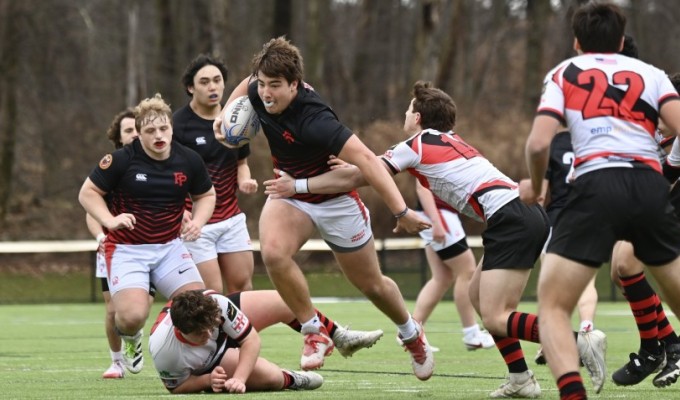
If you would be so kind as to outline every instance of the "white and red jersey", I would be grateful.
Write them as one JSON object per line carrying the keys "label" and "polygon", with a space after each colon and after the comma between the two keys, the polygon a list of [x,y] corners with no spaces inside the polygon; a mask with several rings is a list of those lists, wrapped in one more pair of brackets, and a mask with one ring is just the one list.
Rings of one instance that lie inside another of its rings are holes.
{"label": "white and red jersey", "polygon": [[538,114],[550,115],[565,123],[571,133],[575,158],[574,162],[576,177],[590,171],[611,167],[631,167],[633,161],[641,162],[661,172],[655,138],[660,106],[666,101],[678,98],[678,94],[664,72],[639,60],[617,54],[598,54],[588,53],[564,61],[546,75],[544,89],[538,109]]}
{"label": "white and red jersey", "polygon": [[[169,311],[173,301],[168,302],[157,318],[151,330],[149,340],[149,348],[155,366],[162,381],[168,389],[173,389],[180,385],[192,375],[201,375],[211,372],[214,367],[218,365],[228,348],[235,347],[233,341],[240,342],[249,334],[252,328],[250,322],[244,313],[228,298],[213,291],[206,291],[206,295],[213,297],[218,303],[221,309],[223,322],[219,328],[215,328],[211,337],[205,345],[195,345],[186,340],[173,324]],[[228,339],[232,339],[232,345],[228,344]]]}
{"label": "white and red jersey", "polygon": [[417,178],[421,184],[461,213],[481,222],[488,220],[498,209],[519,196],[517,184],[497,169],[474,148],[466,143],[452,131],[446,132],[427,129],[396,145],[381,157],[394,174],[406,170]]}

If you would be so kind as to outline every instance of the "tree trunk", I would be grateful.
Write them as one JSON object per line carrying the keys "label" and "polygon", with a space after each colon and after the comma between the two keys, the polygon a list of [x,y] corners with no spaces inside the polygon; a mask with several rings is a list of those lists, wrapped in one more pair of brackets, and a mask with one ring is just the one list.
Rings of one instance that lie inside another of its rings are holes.
{"label": "tree trunk", "polygon": [[545,73],[543,66],[543,39],[546,35],[546,22],[548,21],[551,11],[549,2],[542,0],[527,0],[527,19],[528,27],[526,49],[526,57],[525,66],[523,108],[528,116],[532,114],[538,103],[541,93],[541,87],[542,79]]}
{"label": "tree trunk", "polygon": [[287,38],[292,40],[292,13],[293,7],[292,0],[275,0],[274,13],[272,31],[273,37],[277,37],[285,35]]}
{"label": "tree trunk", "polygon": [[127,69],[126,92],[126,103],[129,107],[136,105],[139,100],[139,70],[141,66],[139,58],[141,56],[138,44],[139,16],[139,5],[137,0],[130,0],[130,5],[128,9],[128,26],[127,49]]}
{"label": "tree trunk", "polygon": [[8,209],[12,183],[12,173],[15,157],[15,146],[18,122],[17,117],[17,96],[19,39],[20,9],[22,3],[9,1],[1,3],[3,7],[0,10],[0,26],[4,27],[0,44],[0,54],[4,55],[0,59],[0,79],[2,90],[0,94],[0,110],[2,111],[0,121],[0,143],[2,144],[0,162],[0,226],[4,225]]}

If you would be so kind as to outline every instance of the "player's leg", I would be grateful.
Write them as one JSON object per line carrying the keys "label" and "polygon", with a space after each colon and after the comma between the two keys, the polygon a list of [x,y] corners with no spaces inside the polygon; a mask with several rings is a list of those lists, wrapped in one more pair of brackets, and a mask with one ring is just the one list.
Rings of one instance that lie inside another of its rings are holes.
{"label": "player's leg", "polygon": [[[256,290],[231,294],[228,296],[244,313],[249,319],[254,328],[259,332],[268,327],[277,323],[286,324],[297,332],[301,332],[301,325],[292,312],[287,306],[276,290]],[[331,338],[335,346],[344,357],[349,357],[359,350],[373,346],[383,335],[383,330],[365,331],[360,331],[342,327],[317,309],[316,314]]]}
{"label": "player's leg", "polygon": [[[540,338],[544,353],[552,373],[556,380],[561,395],[573,390],[586,392],[579,374],[579,351],[571,329],[571,316],[581,294],[598,269],[588,267],[549,252],[544,259],[539,277],[538,292]],[[598,393],[603,382],[594,382]],[[587,360],[583,360],[588,369]],[[604,373],[596,375],[604,377]]]}
{"label": "player's leg", "polygon": [[218,293],[223,293],[223,283],[222,276],[220,272],[220,267],[217,258],[213,258],[196,264],[202,279],[207,289],[215,290]]}
{"label": "player's leg", "polygon": [[372,236],[362,248],[349,252],[342,252],[334,251],[335,256],[339,263],[343,272],[349,281],[356,287],[381,311],[396,324],[399,332],[399,338],[412,357],[412,365],[414,372],[419,379],[424,380],[429,379],[432,374],[434,366],[434,356],[425,336],[423,328],[409,315],[399,288],[392,279],[381,273]]}
{"label": "player's leg", "polygon": [[598,299],[598,294],[595,285],[595,277],[593,277],[580,297],[577,305],[580,321],[579,331],[588,332],[594,330],[594,321]]}
{"label": "player's leg", "polygon": [[231,293],[239,291],[253,290],[252,279],[254,271],[254,262],[252,245],[247,227],[245,214],[241,213],[219,223],[222,228],[217,239],[216,246],[218,257],[219,266],[222,276],[222,280],[225,284],[225,293]]}
{"label": "player's leg", "polygon": [[616,278],[623,293],[629,304],[636,323],[640,339],[640,346],[637,353],[631,353],[630,361],[617,370],[612,375],[612,380],[619,385],[634,385],[639,383],[651,374],[662,368],[665,361],[665,353],[658,339],[659,334],[657,320],[657,295],[645,277],[643,263],[635,257],[632,243],[624,241],[618,241],[613,248],[611,265],[612,275],[616,274]]}
{"label": "player's leg", "polygon": [[426,257],[431,273],[431,277],[420,290],[417,297],[413,313],[413,318],[425,325],[432,312],[447,291],[450,290],[454,282],[454,272],[449,266],[445,264],[432,248],[428,245],[424,249]]}
{"label": "player's leg", "polygon": [[291,200],[269,199],[265,204],[261,213],[259,224],[261,254],[269,276],[277,291],[302,325],[301,331],[304,336],[303,353],[301,357],[301,367],[306,370],[323,367],[324,357],[332,352],[333,348],[332,340],[317,316],[311,300],[308,284],[300,268],[293,257],[307,240],[311,237],[315,227],[310,215],[302,209],[308,204]]}
{"label": "player's leg", "polygon": [[[251,373],[246,382],[246,392],[269,391],[275,391],[287,389],[294,390],[311,390],[316,389],[323,384],[323,379],[320,375],[313,372],[303,371],[299,372],[295,371],[284,370],[271,362],[259,356]],[[228,377],[233,376],[238,362],[239,353],[237,349],[233,348],[227,350],[220,363],[224,369]]]}
{"label": "player's leg", "polygon": [[102,377],[106,379],[117,379],[124,378],[125,370],[123,363],[123,357],[121,351],[122,348],[120,336],[116,333],[115,326],[115,312],[108,287],[106,278],[101,278],[102,288],[102,295],[104,299],[106,312],[105,321],[105,331],[110,351],[112,362],[111,366],[103,373]]}
{"label": "player's leg", "polygon": [[149,313],[148,303],[148,290],[132,287],[116,291],[112,296],[112,301],[115,311],[115,329],[122,339],[124,343],[123,349],[123,360],[126,368],[133,373],[139,373],[143,366],[142,329]]}
{"label": "player's leg", "polygon": [[253,289],[252,278],[254,271],[254,261],[252,251],[243,251],[224,253],[218,254],[219,267],[221,274],[221,280],[226,283],[225,293],[231,293],[239,291],[247,291]]}

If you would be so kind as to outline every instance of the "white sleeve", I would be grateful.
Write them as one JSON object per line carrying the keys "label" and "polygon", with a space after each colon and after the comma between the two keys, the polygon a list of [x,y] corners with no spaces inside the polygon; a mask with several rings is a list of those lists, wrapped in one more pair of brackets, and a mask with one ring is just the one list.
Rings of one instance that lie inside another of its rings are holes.
{"label": "white sleeve", "polygon": [[680,167],[680,140],[676,139],[673,143],[670,151],[666,159],[667,163],[672,166],[675,167]]}
{"label": "white sleeve", "polygon": [[230,337],[236,340],[240,340],[251,331],[251,325],[246,315],[230,300],[227,297],[213,293],[212,297],[216,299],[221,309],[224,322],[221,329]]}
{"label": "white sleeve", "polygon": [[386,162],[394,174],[401,172],[409,168],[415,168],[420,163],[422,152],[415,150],[421,148],[420,136],[416,136],[409,139],[409,140],[399,143],[392,148],[386,151],[381,157],[384,162]]}

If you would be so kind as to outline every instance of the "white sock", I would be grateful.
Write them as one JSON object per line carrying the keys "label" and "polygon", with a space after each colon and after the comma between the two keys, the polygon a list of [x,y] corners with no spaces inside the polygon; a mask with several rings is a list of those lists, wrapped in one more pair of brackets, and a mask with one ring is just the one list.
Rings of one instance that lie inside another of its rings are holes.
{"label": "white sock", "polygon": [[409,315],[407,322],[401,325],[397,325],[400,338],[407,340],[414,338],[418,334],[417,330],[417,326],[413,318]]}
{"label": "white sock", "polygon": [[322,324],[317,315],[316,317],[316,314],[313,318],[305,322],[301,325],[301,334],[315,333],[319,333],[322,326]]}
{"label": "white sock", "polygon": [[121,351],[113,352],[115,351],[110,350],[110,353],[112,361],[114,362],[123,360],[122,353]]}
{"label": "white sock", "polygon": [[474,325],[468,327],[464,327],[462,331],[465,338],[468,338],[473,336],[480,332],[480,328],[478,324],[474,324]]}

